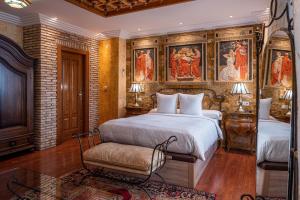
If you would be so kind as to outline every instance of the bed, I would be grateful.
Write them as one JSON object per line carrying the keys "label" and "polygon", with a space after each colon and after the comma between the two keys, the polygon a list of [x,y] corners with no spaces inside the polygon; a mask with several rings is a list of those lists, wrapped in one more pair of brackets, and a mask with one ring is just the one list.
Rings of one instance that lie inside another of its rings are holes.
{"label": "bed", "polygon": [[269,162],[276,162],[287,163],[289,155],[289,143],[291,131],[291,127],[290,124],[271,119],[272,120],[259,120],[258,127],[257,158],[257,162],[259,165],[266,161]]}
{"label": "bed", "polygon": [[287,194],[288,170],[289,148],[289,144],[291,132],[291,128],[290,124],[278,121],[273,118],[269,120],[259,120],[258,126],[257,145],[257,190],[257,194],[265,196],[281,197]]}
{"label": "bed", "polygon": [[[146,114],[127,118],[123,118],[109,121],[103,124],[99,127],[104,141],[108,141],[126,144],[149,147],[153,147],[160,142],[173,135],[177,137],[178,141],[169,146],[170,158],[163,169],[160,172],[167,182],[178,185],[188,187],[195,187],[201,175],[217,148],[219,140],[223,138],[222,132],[219,126],[221,116],[220,111],[206,110],[204,116],[197,116],[178,114],[166,114],[158,113],[153,110]],[[204,93],[203,107],[207,109],[216,106],[215,108],[221,108],[221,97],[218,97],[213,90],[199,89],[186,89],[191,93]],[[182,89],[168,89],[158,91],[161,93],[168,94],[181,92],[182,93],[188,93]],[[152,95],[154,108],[155,106],[155,95]]]}

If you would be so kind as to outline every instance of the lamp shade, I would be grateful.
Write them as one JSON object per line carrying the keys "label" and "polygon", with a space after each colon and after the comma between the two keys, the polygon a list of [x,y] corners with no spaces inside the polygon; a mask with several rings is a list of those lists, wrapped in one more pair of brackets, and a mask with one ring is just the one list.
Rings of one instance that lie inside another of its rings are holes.
{"label": "lamp shade", "polygon": [[292,98],[293,93],[291,89],[287,89],[284,94],[283,97],[283,99],[287,100],[291,100]]}
{"label": "lamp shade", "polygon": [[31,3],[31,1],[29,0],[5,0],[3,1],[11,7],[16,8],[24,8],[30,5]]}
{"label": "lamp shade", "polygon": [[245,84],[243,83],[235,83],[232,88],[231,93],[232,94],[248,94],[250,93]]}
{"label": "lamp shade", "polygon": [[138,93],[142,92],[142,89],[140,84],[138,83],[132,83],[131,86],[130,90],[128,91],[134,93]]}

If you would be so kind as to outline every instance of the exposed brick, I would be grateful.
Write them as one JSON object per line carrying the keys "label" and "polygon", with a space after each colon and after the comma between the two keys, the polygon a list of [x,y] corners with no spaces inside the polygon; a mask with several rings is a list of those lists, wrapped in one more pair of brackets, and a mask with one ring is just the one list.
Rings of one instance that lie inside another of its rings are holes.
{"label": "exposed brick", "polygon": [[23,36],[24,49],[26,53],[38,59],[38,62],[34,72],[34,100],[35,98],[34,107],[35,110],[34,115],[34,124],[35,142],[38,149],[45,149],[56,145],[56,132],[57,124],[56,119],[57,93],[56,89],[57,85],[57,47],[58,43],[73,48],[88,49],[90,53],[90,75],[89,124],[90,130],[97,125],[99,119],[98,108],[99,93],[98,60],[98,41],[73,34],[64,32],[49,26],[38,24],[39,25],[26,26],[23,30],[24,38]]}

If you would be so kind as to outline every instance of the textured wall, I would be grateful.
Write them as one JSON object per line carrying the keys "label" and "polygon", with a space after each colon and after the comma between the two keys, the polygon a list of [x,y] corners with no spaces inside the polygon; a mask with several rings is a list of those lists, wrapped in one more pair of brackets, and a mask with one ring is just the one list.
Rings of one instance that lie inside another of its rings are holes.
{"label": "textured wall", "polygon": [[45,149],[56,145],[56,134],[57,128],[56,117],[57,95],[56,91],[57,83],[57,46],[58,44],[72,48],[79,49],[89,50],[90,54],[90,81],[89,124],[90,129],[96,126],[99,118],[98,109],[99,92],[98,71],[98,41],[86,38],[72,34],[63,32],[49,26],[43,25],[34,25],[32,26],[24,27],[24,50],[30,55],[39,59],[38,64],[35,70],[34,85],[35,99],[34,106],[35,110],[34,121],[34,127],[36,142],[38,149]]}
{"label": "textured wall", "polygon": [[14,41],[20,46],[22,47],[23,45],[23,28],[7,22],[1,21],[0,22],[0,34],[4,35],[4,36],[8,37]]}
{"label": "textured wall", "polygon": [[124,39],[116,38],[111,39],[103,40],[99,42],[99,53],[100,63],[99,72],[101,76],[100,83],[100,92],[101,94],[99,102],[99,107],[101,115],[100,118],[100,124],[111,119],[125,116],[126,96],[126,42]]}
{"label": "textured wall", "polygon": [[[128,92],[132,79],[132,51],[133,47],[155,45],[159,47],[159,62],[158,66],[159,76],[159,81],[155,83],[149,83],[145,84],[145,92],[140,95],[142,99],[142,106],[151,109],[152,103],[150,96],[161,88],[172,87],[182,87],[197,88],[195,87],[207,88],[215,90],[219,94],[223,94],[227,96],[223,105],[223,109],[227,111],[235,111],[237,108],[237,96],[232,96],[230,93],[233,83],[218,82],[214,81],[215,66],[214,62],[215,54],[215,50],[214,50],[216,38],[216,33],[218,33],[218,39],[222,38],[233,39],[253,38],[253,81],[249,82],[246,84],[251,93],[250,95],[244,95],[244,101],[249,101],[251,106],[243,108],[254,111],[255,107],[255,100],[256,60],[256,54],[255,39],[253,33],[249,34],[249,30],[255,30],[256,25],[251,26],[241,27],[222,29],[188,33],[142,38],[135,39],[127,41],[127,90]],[[203,34],[207,34],[207,75],[208,79],[207,82],[190,85],[176,84],[178,85],[169,85],[164,82],[164,70],[165,62],[164,47],[165,43],[176,42],[189,42],[198,41],[203,38]],[[133,94],[127,92],[127,104],[132,104],[134,100]]]}

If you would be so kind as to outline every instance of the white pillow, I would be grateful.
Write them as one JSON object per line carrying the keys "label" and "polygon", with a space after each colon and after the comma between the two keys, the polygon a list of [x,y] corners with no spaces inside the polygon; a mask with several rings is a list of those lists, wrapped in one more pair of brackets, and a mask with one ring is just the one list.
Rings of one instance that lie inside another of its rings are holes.
{"label": "white pillow", "polygon": [[157,112],[160,113],[176,114],[177,108],[177,104],[178,94],[170,95],[166,95],[158,93],[156,93],[157,99]]}
{"label": "white pillow", "polygon": [[204,93],[200,93],[202,94],[195,95],[183,94],[179,94],[180,112],[180,114],[195,115],[202,115],[202,102],[204,95]]}
{"label": "white pillow", "polygon": [[267,98],[265,99],[260,99],[259,110],[259,119],[269,120],[270,118],[270,112],[272,100],[272,98]]}

